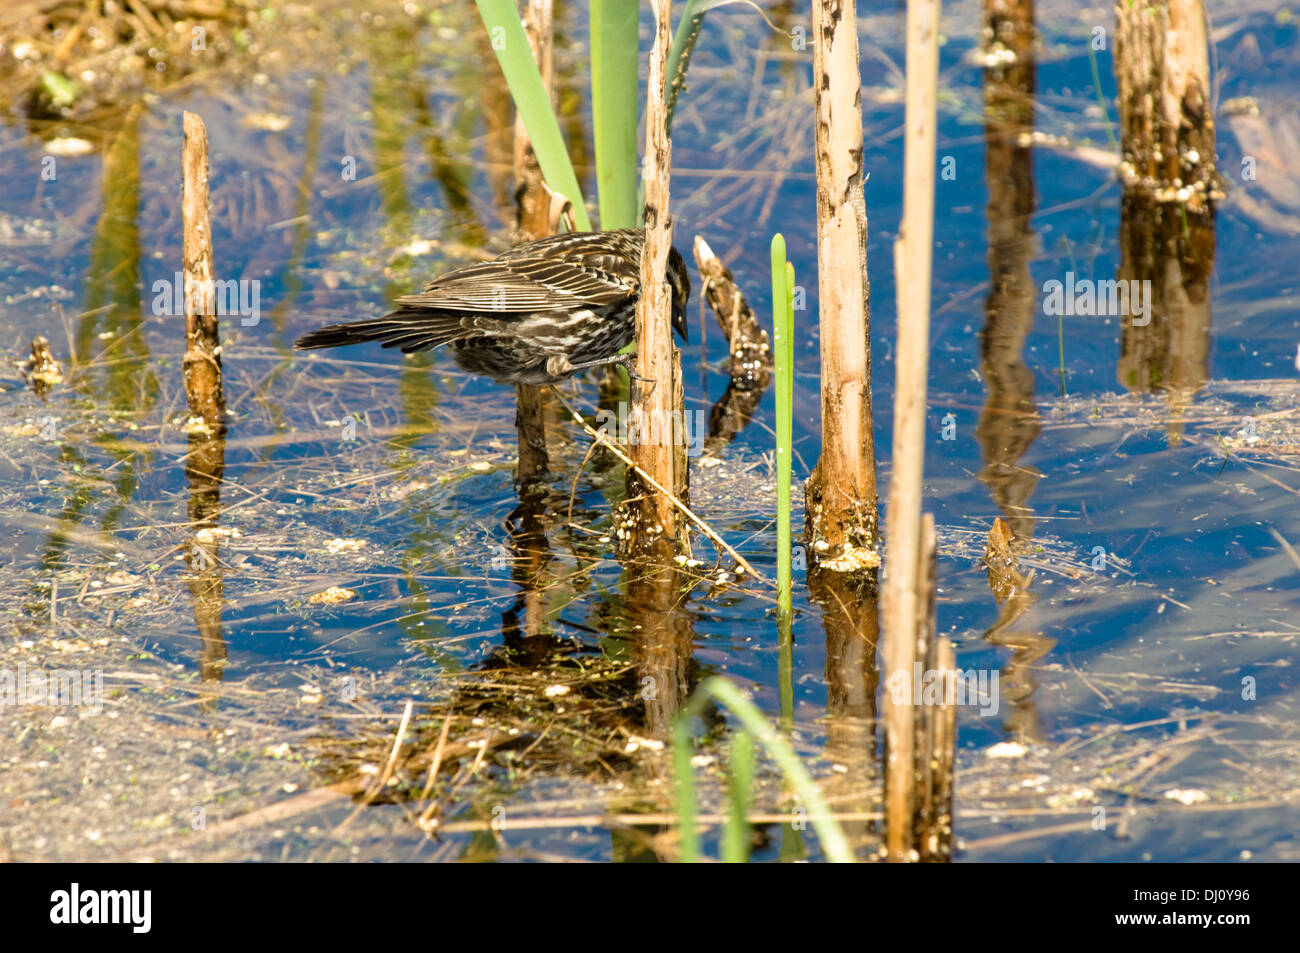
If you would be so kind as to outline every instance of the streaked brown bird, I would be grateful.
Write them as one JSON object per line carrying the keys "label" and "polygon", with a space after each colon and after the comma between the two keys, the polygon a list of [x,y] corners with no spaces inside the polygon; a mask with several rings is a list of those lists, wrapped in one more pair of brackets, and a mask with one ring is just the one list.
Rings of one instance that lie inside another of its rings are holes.
{"label": "streaked brown bird", "polygon": [[[516,245],[498,258],[453,271],[430,282],[421,293],[397,298],[398,308],[379,319],[324,326],[295,340],[295,347],[306,350],[377,341],[406,353],[449,345],[462,368],[506,384],[544,384],[558,382],[583,369],[628,361],[620,352],[635,336],[635,306],[640,294],[640,263],[645,234],[637,228],[605,231],[566,233]],[[672,328],[686,341],[685,310],[691,287],[683,257],[671,248],[665,278],[672,296]]]}

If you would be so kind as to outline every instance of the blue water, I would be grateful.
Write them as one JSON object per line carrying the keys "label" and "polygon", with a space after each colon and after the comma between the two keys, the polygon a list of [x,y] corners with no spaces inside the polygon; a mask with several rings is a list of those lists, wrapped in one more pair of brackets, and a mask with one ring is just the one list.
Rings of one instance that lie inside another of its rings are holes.
{"label": "blue water", "polygon": [[[359,572],[239,548],[257,570],[227,577],[227,677],[330,661],[376,672],[402,662],[435,674],[474,668],[498,650],[519,585],[484,561],[507,540],[501,525],[518,503],[500,448],[513,444],[512,394],[457,372],[444,354],[413,362],[378,348],[350,348],[303,374],[290,340],[319,323],[381,313],[387,302],[486,244],[501,248],[511,213],[483,110],[496,78],[481,79],[471,21],[456,41],[410,25],[353,44],[347,70],[300,65],[263,83],[156,97],[138,122],[137,201],[119,206],[122,165],[106,183],[104,155],[59,159],[57,180],[31,187],[42,144],[22,123],[0,124],[0,161],[14,186],[0,196],[0,215],[50,222],[56,237],[39,245],[6,248],[0,344],[17,355],[38,332],[68,355],[56,299],[78,344],[103,358],[78,386],[51,395],[58,416],[111,406],[166,438],[164,447],[122,463],[102,444],[78,448],[112,486],[66,520],[153,546],[137,527],[186,519],[179,390],[180,318],[149,315],[150,288],[179,268],[178,163],[182,109],[203,114],[211,137],[215,254],[221,276],[260,280],[263,315],[257,327],[223,327],[231,428],[226,479],[283,507],[279,526],[268,512],[245,529],[310,549],[329,537],[364,538],[383,552]],[[1268,712],[1294,693],[1293,639],[1199,638],[1234,627],[1272,629],[1295,614],[1297,578],[1266,527],[1300,541],[1300,512],[1281,489],[1194,442],[1171,445],[1154,395],[1152,422],[1053,427],[1082,421],[1090,401],[1119,392],[1120,326],[1114,319],[1051,316],[1037,308],[1022,350],[1043,428],[1014,462],[1043,474],[1025,501],[1042,554],[1036,604],[1017,626],[1041,640],[1028,716],[1038,740],[1056,744],[1085,726],[1166,718],[1173,712],[1255,713],[1237,689],[1242,675],[1268,673]],[[783,231],[809,308],[797,314],[795,437],[804,475],[818,456],[819,424],[815,212],[810,126],[786,141],[788,111],[810,115],[811,54],[801,61],[740,7],[711,12],[674,132],[674,162],[684,170],[723,170],[718,185],[693,172],[673,179],[677,243],[684,252],[698,229],[727,260],[760,316],[771,314],[766,270],[771,232]],[[1001,510],[990,497],[977,432],[989,382],[978,371],[990,274],[981,68],[969,62],[974,38],[956,31],[943,46],[939,155],[956,173],[937,185],[925,501],[941,528],[939,631],[955,639],[960,667],[1002,671],[1013,651],[981,637],[999,616],[980,564],[981,538]],[[1294,238],[1264,230],[1229,202],[1217,214],[1207,378],[1193,404],[1232,381],[1295,377]],[[1119,266],[1120,188],[1111,173],[1062,150],[1034,148],[1030,267],[1034,287],[1065,277],[1113,279]],[[896,312],[892,257],[902,202],[901,100],[864,95],[876,445],[888,486]],[[689,601],[697,674],[724,673],[741,682],[768,715],[779,712],[778,657],[768,595]],[[1037,74],[1038,129],[1108,147],[1085,44],[1065,30],[1051,36]],[[609,560],[549,612],[547,629],[616,651],[623,641],[619,566]],[[799,581],[793,650],[795,719],[807,743],[817,746],[827,705],[825,632]],[[1293,76],[1293,28],[1264,17],[1251,27],[1265,65],[1245,73],[1226,70],[1239,48],[1230,40],[1218,50],[1224,97],[1273,94]],[[701,345],[692,299],[692,343],[684,348],[688,403],[703,407],[723,393],[726,347],[713,321]],[[65,460],[47,448],[0,473],[9,489],[47,477],[27,498],[35,512],[64,513]],[[310,481],[317,470],[392,469],[431,486],[398,500]],[[281,597],[257,598],[285,573],[356,588],[358,599],[327,611]],[[796,156],[761,226],[763,190],[711,221],[739,181],[726,171],[775,170],[783,148]],[[170,660],[196,664],[192,618],[183,610],[166,624],[149,622],[137,637]],[[1001,718],[960,712],[959,745],[968,756],[1018,733]],[[1070,675],[1075,669],[1100,677],[1136,672],[1219,689],[1213,696],[1142,683],[1096,693]],[[10,544],[5,576],[24,585],[50,571],[39,563],[48,543],[28,534]],[[774,570],[774,532],[758,519],[727,529],[760,571]],[[766,394],[758,421],[727,452],[749,462],[772,450],[773,395]],[[344,448],[317,421],[372,412],[382,435]],[[578,483],[577,510],[596,530],[608,528],[609,487],[592,483],[593,468]],[[492,465],[442,484],[449,430],[473,460],[478,446]],[[1049,840],[1051,857],[1121,858],[1121,853],[1065,837]],[[584,442],[555,454],[555,491],[566,498]],[[41,410],[12,376],[0,398],[16,414]],[[288,117],[284,132],[250,131],[239,119],[263,111]],[[1111,123],[1115,89],[1109,52],[1096,58]],[[868,40],[901,64],[901,27]],[[1250,841],[1265,856],[1285,827],[1265,822]],[[184,594],[179,562],[154,570],[163,587]],[[873,58],[862,68],[868,89],[888,85],[888,72]],[[1116,558],[1098,573],[1061,570],[1088,565],[1098,546]],[[564,127],[591,136],[584,102]],[[432,255],[402,254],[414,237],[436,241]],[[340,179],[342,156],[357,155],[357,181]],[[1199,856],[1197,848],[1161,847],[1163,859]],[[581,75],[560,85],[569,98],[585,96]],[[584,189],[595,196],[594,171],[582,167]],[[1062,351],[1068,404],[1060,400]],[[941,435],[949,413],[956,438]]]}

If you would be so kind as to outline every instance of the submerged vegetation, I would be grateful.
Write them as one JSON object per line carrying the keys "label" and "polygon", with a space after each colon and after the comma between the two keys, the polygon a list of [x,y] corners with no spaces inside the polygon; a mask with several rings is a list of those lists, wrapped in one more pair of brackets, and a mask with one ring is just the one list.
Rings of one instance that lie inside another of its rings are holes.
{"label": "submerged vegetation", "polygon": [[[1286,186],[1223,182],[1203,134],[1180,181],[1157,181],[1134,130],[1182,128],[1177,117],[1136,116],[1120,101],[1117,142],[1105,104],[1137,80],[1101,78],[1115,49],[1090,45],[1064,5],[954,13],[903,87],[904,17],[848,5],[839,47],[804,5],[513,1],[314,6],[143,0],[122,6],[51,3],[0,16],[0,74],[8,78],[0,156],[15,181],[41,183],[0,201],[2,343],[12,358],[0,371],[0,615],[0,686],[75,683],[95,705],[51,695],[0,703],[1,791],[16,812],[0,843],[15,859],[830,860],[1280,858],[1300,769],[1289,668],[1299,630],[1288,622],[1300,560],[1291,303],[1267,254],[1245,263],[1222,234],[1286,233]],[[694,250],[692,341],[677,351],[664,315],[646,314],[639,373],[508,393],[463,374],[441,355],[357,350],[304,359],[289,343],[309,325],[372,315],[433,276],[501,251],[517,233],[652,225]],[[258,286],[266,312],[222,314],[221,337],[187,353],[183,319],[153,303],[188,269]],[[1039,284],[1108,279],[1152,285],[1150,326],[1116,316],[1042,313]],[[1268,163],[1292,134],[1236,102],[1232,148]],[[205,121],[211,156],[182,168],[182,114]],[[195,402],[194,369],[220,368],[226,408]],[[1211,375],[1211,269],[1222,275],[1213,324],[1223,366]],[[876,495],[877,446],[892,532],[881,542]],[[1164,35],[1148,20],[1133,20],[1125,44]],[[627,547],[626,534],[654,528],[665,546]],[[1225,36],[1268,31],[1245,11]],[[1222,843],[1189,841],[1210,816]],[[921,116],[932,140],[902,144]]]}

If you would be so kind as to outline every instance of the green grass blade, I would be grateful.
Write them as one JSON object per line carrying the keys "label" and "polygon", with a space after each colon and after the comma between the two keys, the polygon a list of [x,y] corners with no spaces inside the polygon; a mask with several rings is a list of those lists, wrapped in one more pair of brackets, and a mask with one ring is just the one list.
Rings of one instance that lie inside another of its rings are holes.
{"label": "green grass blade", "polygon": [[750,829],[748,817],[753,801],[754,752],[753,739],[747,731],[741,731],[733,738],[728,759],[729,814],[723,836],[722,858],[725,863],[748,863],[750,851]]}
{"label": "green grass blade", "polygon": [[1107,137],[1111,148],[1119,148],[1114,132],[1105,99],[1103,95],[1098,63],[1095,51],[1089,41],[1088,46],[1092,75],[1097,102],[1104,118]]}
{"label": "green grass blade", "polygon": [[562,194],[572,203],[575,222],[579,230],[590,231],[591,227],[580,188],[569,158],[550,99],[540,76],[513,0],[475,0],[514,101],[527,131],[544,178],[551,189]]}
{"label": "green grass blade", "polygon": [[734,684],[723,678],[715,676],[705,680],[700,687],[729,709],[775,761],[808,810],[811,822],[818,836],[827,858],[833,862],[852,863],[854,859],[846,838],[838,823],[830,817],[830,810],[814,781],[787,741],[779,735],[768,721],[750,701],[743,696]]}
{"label": "green grass blade", "polygon": [[788,734],[793,732],[794,706],[793,675],[794,671],[793,658],[792,617],[789,612],[778,612],[777,624],[778,634],[778,645],[777,668],[780,723],[782,730]]}
{"label": "green grass blade", "polygon": [[638,0],[592,0],[590,9],[591,85],[593,124],[601,229],[636,227],[641,220],[637,199],[638,169],[637,125],[640,111],[638,99]]}
{"label": "green grass blade", "polygon": [[676,720],[672,733],[680,844],[683,859],[699,860],[698,836],[694,829],[695,815],[694,788],[690,758],[689,721],[700,714],[708,698],[712,697],[734,714],[744,730],[748,731],[776,763],[801,800],[828,860],[839,863],[853,863],[854,857],[841,827],[830,815],[829,808],[812,778],[789,744],[731,682],[715,675],[702,682]]}
{"label": "green grass blade", "polygon": [[699,863],[701,854],[699,836],[696,826],[695,793],[692,759],[692,748],[689,731],[689,717],[678,717],[674,723],[671,733],[672,752],[675,781],[675,808],[678,829],[680,858],[683,863]]}

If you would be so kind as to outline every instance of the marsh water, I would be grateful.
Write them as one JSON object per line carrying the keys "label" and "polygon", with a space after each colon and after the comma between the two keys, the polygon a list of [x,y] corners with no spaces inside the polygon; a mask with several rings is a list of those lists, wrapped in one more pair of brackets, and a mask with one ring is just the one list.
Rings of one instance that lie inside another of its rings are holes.
{"label": "marsh water", "polygon": [[[438,273],[505,249],[514,219],[510,98],[471,4],[379,3],[270,11],[173,82],[158,77],[63,118],[12,96],[0,123],[0,494],[0,667],[100,673],[102,706],[0,705],[0,814],[14,858],[497,859],[648,860],[672,857],[666,726],[674,708],[705,675],[728,675],[784,730],[843,813],[861,857],[874,855],[879,824],[878,682],[868,633],[836,630],[796,573],[792,645],[779,645],[770,586],[718,577],[707,539],[666,602],[630,582],[609,537],[624,470],[550,404],[548,492],[522,506],[515,484],[514,392],[463,373],[441,352],[405,356],[373,347],[294,353],[292,338],[321,323],[371,316]],[[1260,4],[1212,4],[1220,167],[1228,186],[1209,230],[1187,223],[1169,246],[1151,246],[1117,179],[1112,44],[1094,50],[1095,23],[1065,4],[1039,4],[1040,51],[1031,67],[1003,68],[983,57],[976,7],[944,18],[925,499],[939,526],[938,629],[954,641],[959,667],[990,675],[998,693],[958,710],[956,860],[1296,860],[1296,642],[1300,632],[1300,443],[1296,251],[1300,250],[1296,22]],[[679,249],[704,236],[769,327],[768,241],[782,231],[803,293],[795,346],[795,480],[817,461],[820,424],[811,72],[805,4],[734,5],[709,12],[673,127],[673,212]],[[209,128],[215,269],[245,292],[221,328],[229,424],[218,479],[195,477],[181,373],[185,321],[167,306],[181,262],[181,115],[196,111]],[[895,301],[892,259],[902,200],[902,11],[895,5],[860,17],[876,442],[884,487],[890,472]],[[727,444],[693,458],[691,504],[766,576],[775,575],[773,394],[766,393],[752,422]],[[584,4],[557,3],[556,102],[589,202],[595,203]],[[345,779],[381,774],[394,740],[433,751],[449,712],[458,720],[448,738],[435,837],[420,825],[422,776],[403,777],[362,810]],[[687,406],[701,422],[726,388],[726,343],[693,282],[690,341],[683,354]],[[1076,283],[1151,278],[1164,297],[1145,325],[1136,314],[1059,314],[1046,304],[1051,282]],[[817,838],[780,819],[788,798],[770,768],[756,800],[755,859],[819,858]],[[1027,591],[1001,603],[984,570],[986,536],[999,516],[1011,528]],[[38,395],[15,366],[43,334],[66,379]],[[560,388],[588,416],[626,398],[592,377]],[[728,715],[717,710],[701,779],[724,763]]]}

